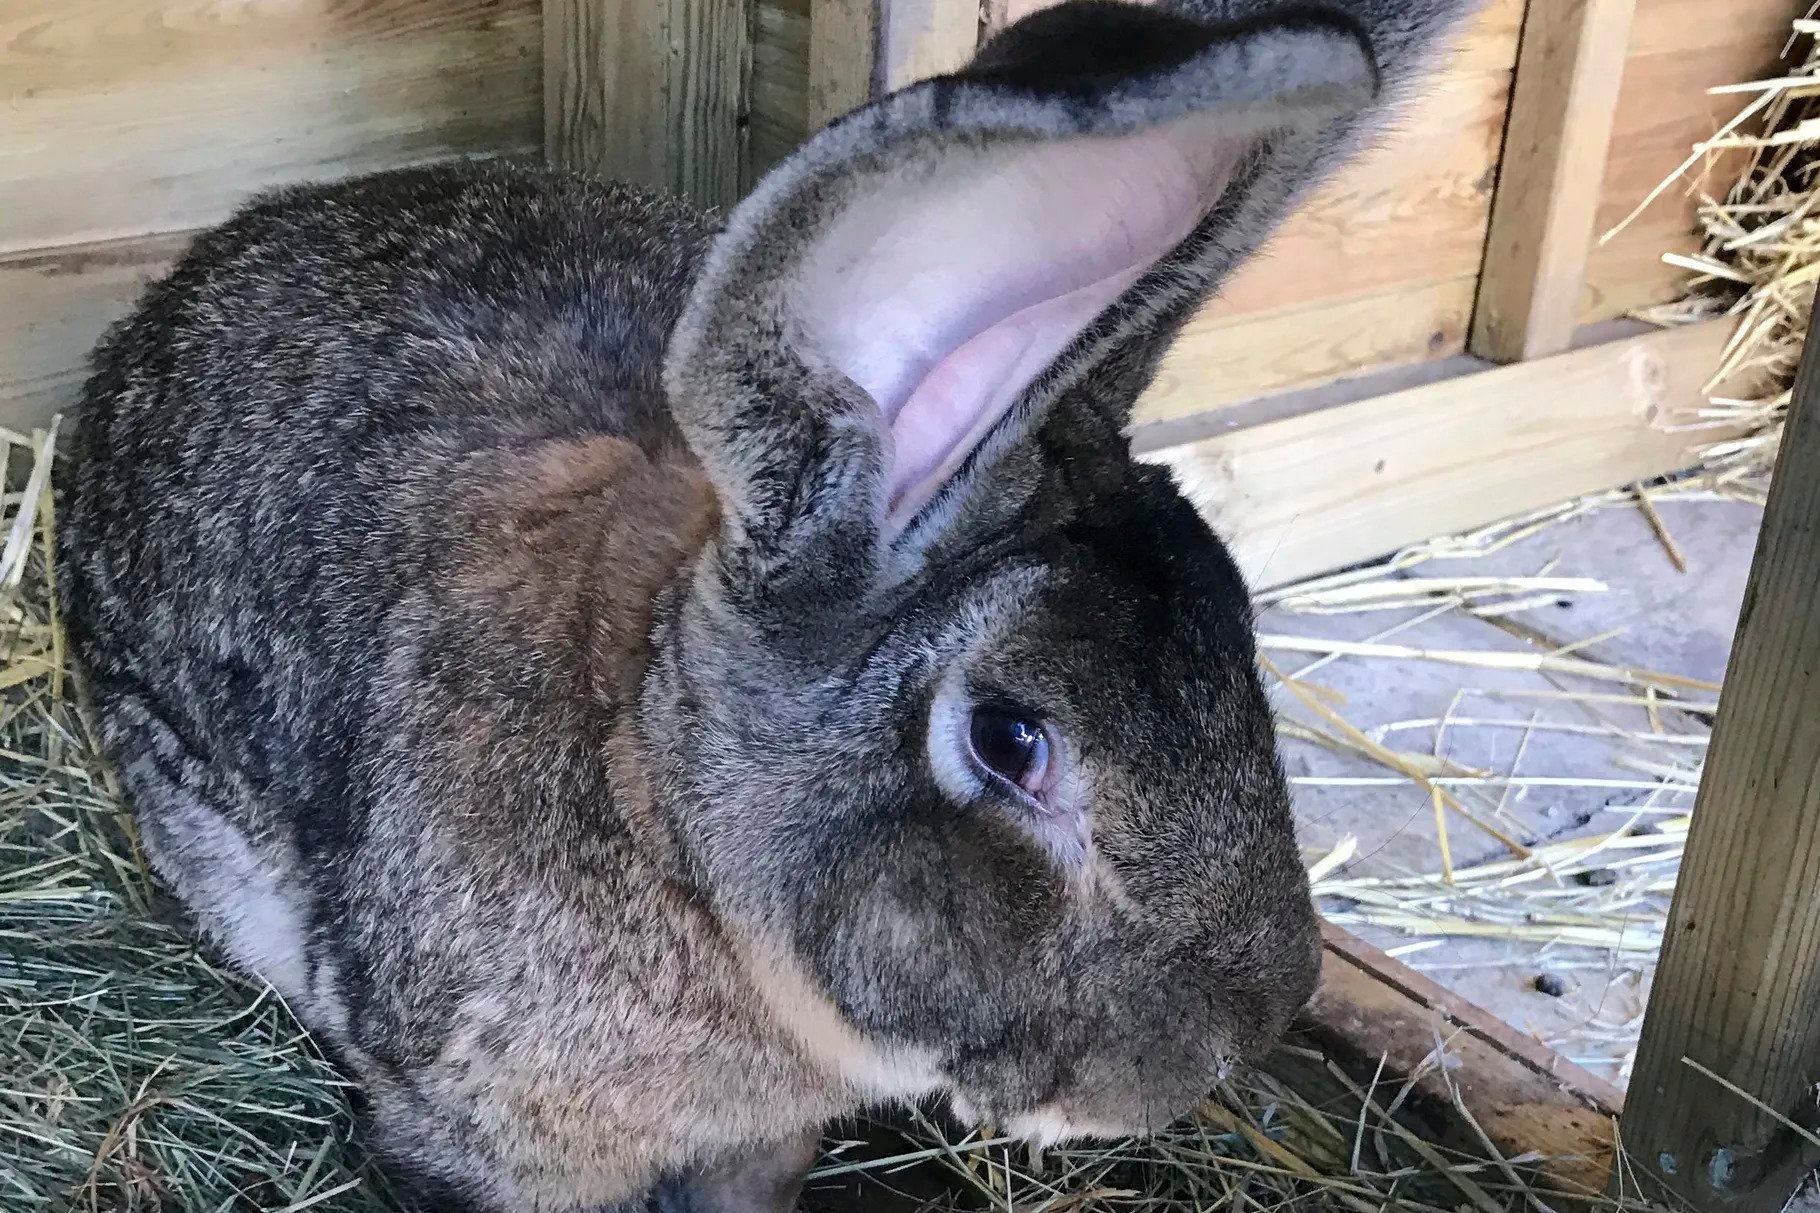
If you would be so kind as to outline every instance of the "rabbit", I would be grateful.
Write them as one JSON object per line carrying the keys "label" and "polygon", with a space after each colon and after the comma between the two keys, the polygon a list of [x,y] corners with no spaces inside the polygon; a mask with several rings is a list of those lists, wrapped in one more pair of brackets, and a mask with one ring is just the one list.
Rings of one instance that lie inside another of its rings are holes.
{"label": "rabbit", "polygon": [[87,701],[157,873],[231,962],[272,986],[357,1084],[369,1148],[408,1207],[447,1213],[775,1213],[793,1206],[824,1124],[869,1106],[945,1098],[956,1117],[1045,1143],[1146,1132],[1193,1108],[1227,1070],[1268,1050],[1315,988],[1319,935],[1255,655],[1247,587],[1227,550],[1162,469],[1132,460],[1124,434],[1133,406],[1180,326],[1322,176],[1347,158],[1465,10],[1465,0],[1241,0],[1153,6],[1074,0],[1011,25],[963,68],[862,107],[807,140],[722,219],[637,188],[506,162],[445,163],[265,192],[208,232],[99,344],[58,488],[60,600]]}

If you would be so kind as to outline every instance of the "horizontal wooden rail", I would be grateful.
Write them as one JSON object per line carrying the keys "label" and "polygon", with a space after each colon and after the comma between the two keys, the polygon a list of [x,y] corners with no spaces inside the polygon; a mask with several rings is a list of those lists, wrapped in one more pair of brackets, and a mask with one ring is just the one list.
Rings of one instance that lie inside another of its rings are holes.
{"label": "horizontal wooden rail", "polygon": [[1147,453],[1142,458],[1171,467],[1180,485],[1227,539],[1255,588],[1265,588],[1379,556],[1420,540],[1476,527],[1575,497],[1676,471],[1696,461],[1698,449],[1727,435],[1713,430],[1674,432],[1667,423],[1701,403],[1701,387],[1716,367],[1731,322],[1714,321],[1612,341],[1535,361],[1495,367],[1278,420],[1267,421]]}

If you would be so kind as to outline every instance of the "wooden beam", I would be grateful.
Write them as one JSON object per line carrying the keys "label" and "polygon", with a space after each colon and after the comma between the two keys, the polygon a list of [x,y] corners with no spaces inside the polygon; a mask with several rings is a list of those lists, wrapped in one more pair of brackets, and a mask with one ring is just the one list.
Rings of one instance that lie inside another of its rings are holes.
{"label": "wooden beam", "polygon": [[966,63],[977,49],[981,30],[980,0],[879,0],[882,6],[880,87],[886,93],[926,78],[955,70]]}
{"label": "wooden beam", "polygon": [[1475,354],[1501,363],[1557,354],[1569,348],[1578,319],[1636,0],[1532,0],[1524,19],[1469,348]]}
{"label": "wooden beam", "polygon": [[[155,0],[5,0],[0,5],[0,254],[127,239],[213,224],[257,190],[478,153],[519,155],[536,151],[542,123],[536,52],[539,35],[538,0],[372,0],[197,4]],[[0,289],[0,316],[15,302]]]}
{"label": "wooden beam", "polygon": [[808,113],[812,131],[863,103],[929,77],[952,71],[965,64],[978,47],[982,22],[981,0],[815,0],[812,11],[809,54]]}
{"label": "wooden beam", "polygon": [[[1712,96],[1708,89],[1780,74],[1792,19],[1806,11],[1798,0],[1726,0],[1720,9],[1710,0],[1647,0],[1637,5],[1595,229],[1601,237],[1679,165],[1694,145],[1711,137],[1717,126],[1748,98]],[[1735,151],[1710,158],[1700,167],[1708,190],[1669,189],[1632,225],[1594,247],[1582,300],[1581,323],[1598,323],[1652,304],[1680,299],[1686,292],[1687,272],[1660,261],[1664,252],[1697,253],[1702,239],[1697,214],[1703,195],[1737,179],[1744,161]]]}
{"label": "wooden beam", "polygon": [[0,254],[0,425],[22,432],[47,424],[53,415],[75,403],[87,374],[89,353],[106,328],[133,308],[148,282],[166,274],[195,233],[181,232]]}
{"label": "wooden beam", "polygon": [[687,196],[703,206],[727,207],[738,199],[743,185],[747,140],[747,88],[751,65],[750,14],[745,0],[547,0],[544,9],[545,154],[551,162]]}
{"label": "wooden beam", "polygon": [[[1617,1089],[1502,1021],[1338,927],[1323,923],[1323,963],[1320,990],[1289,1036],[1289,1045],[1267,1066],[1306,1097],[1353,1107],[1347,1096],[1377,1080],[1380,1107],[1400,1091],[1403,1116],[1435,1143],[1483,1156],[1482,1133],[1504,1158],[1539,1158],[1540,1177],[1563,1190],[1585,1194],[1602,1190],[1613,1158],[1614,1125],[1623,1096]],[[1451,1064],[1434,1065],[1437,1042],[1443,1042]],[[1351,1082],[1338,1082],[1326,1067],[1336,1068]],[[1319,1056],[1320,1066],[1305,1064],[1309,1052]]]}
{"label": "wooden beam", "polygon": [[810,22],[808,97],[808,122],[811,133],[870,100],[877,92],[878,31],[875,0],[815,0],[811,7]]}
{"label": "wooden beam", "polygon": [[1817,1155],[1791,1124],[1813,1129],[1820,1069],[1820,341],[1816,324],[1810,332],[1761,529],[1640,1044],[1622,1135],[1634,1165],[1698,1210],[1779,1211]]}
{"label": "wooden beam", "polygon": [[1731,322],[1720,320],[1618,340],[1527,363],[1492,368],[1316,411],[1270,420],[1140,455],[1172,469],[1178,482],[1228,540],[1253,587],[1264,588],[1385,554],[1412,542],[1472,528],[1579,496],[1678,470],[1695,462],[1698,448],[1726,436],[1713,430],[1673,433],[1663,423],[1703,402],[1702,385],[1715,368]]}

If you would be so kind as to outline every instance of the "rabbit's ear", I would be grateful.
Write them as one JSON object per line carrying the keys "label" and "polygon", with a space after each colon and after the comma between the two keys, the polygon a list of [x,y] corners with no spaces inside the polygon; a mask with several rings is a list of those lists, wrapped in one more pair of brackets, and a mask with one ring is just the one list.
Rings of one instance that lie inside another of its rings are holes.
{"label": "rabbit's ear", "polygon": [[777,557],[826,527],[887,541],[1037,421],[1049,402],[1127,338],[1206,296],[1221,273],[1255,245],[1301,183],[1378,95],[1380,82],[1367,31],[1339,10],[1292,6],[1238,23],[1211,24],[1161,9],[1090,0],[1041,11],[1003,33],[963,72],[915,85],[833,124],[788,159],[733,214],[711,254],[671,345],[665,380],[679,419],[721,493],[727,526]]}

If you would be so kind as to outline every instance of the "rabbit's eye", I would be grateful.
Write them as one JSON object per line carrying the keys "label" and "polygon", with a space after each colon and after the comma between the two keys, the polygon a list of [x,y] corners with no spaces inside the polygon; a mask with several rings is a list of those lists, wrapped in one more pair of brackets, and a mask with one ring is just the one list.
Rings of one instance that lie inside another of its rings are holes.
{"label": "rabbit's eye", "polygon": [[974,710],[970,730],[971,747],[976,760],[991,773],[1035,796],[1043,788],[1050,764],[1050,743],[1042,725],[1015,712],[995,707],[979,707]]}

